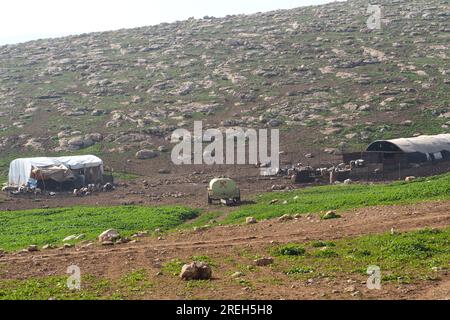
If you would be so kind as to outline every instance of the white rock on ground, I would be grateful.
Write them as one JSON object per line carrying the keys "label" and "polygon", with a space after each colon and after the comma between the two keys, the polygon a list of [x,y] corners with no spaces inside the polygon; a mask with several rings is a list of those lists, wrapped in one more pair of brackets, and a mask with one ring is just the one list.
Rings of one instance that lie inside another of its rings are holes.
{"label": "white rock on ground", "polygon": [[143,150],[138,151],[135,156],[137,157],[135,158],[142,160],[147,159],[154,158],[158,156],[158,153],[152,150],[143,149]]}
{"label": "white rock on ground", "polygon": [[118,231],[114,229],[109,229],[100,234],[98,238],[99,242],[115,241],[116,240],[121,237]]}

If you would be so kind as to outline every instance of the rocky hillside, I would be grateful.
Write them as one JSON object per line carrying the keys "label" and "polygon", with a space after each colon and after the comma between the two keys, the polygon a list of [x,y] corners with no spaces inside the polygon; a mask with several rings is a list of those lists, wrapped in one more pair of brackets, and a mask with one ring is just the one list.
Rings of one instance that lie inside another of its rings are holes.
{"label": "rocky hillside", "polygon": [[447,0],[393,1],[376,1],[382,8],[382,26],[380,30],[369,30],[366,25],[368,1],[350,1],[249,15],[238,15],[221,18],[207,17],[147,27],[43,40],[0,47],[0,161],[19,155],[56,154],[63,152],[94,152],[127,157],[142,149],[163,150],[169,143],[167,138],[175,128],[184,127],[191,129],[193,120],[202,119],[211,126],[280,127],[285,137],[282,142],[285,148],[308,146],[357,148],[376,138],[388,138],[406,135],[450,132],[450,4]]}

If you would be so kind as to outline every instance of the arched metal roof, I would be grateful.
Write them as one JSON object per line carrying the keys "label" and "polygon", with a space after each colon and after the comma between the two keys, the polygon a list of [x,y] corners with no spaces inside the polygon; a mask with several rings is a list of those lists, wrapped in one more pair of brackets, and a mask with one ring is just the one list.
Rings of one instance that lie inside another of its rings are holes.
{"label": "arched metal roof", "polygon": [[[403,138],[388,140],[379,140],[372,143],[368,146],[367,151],[375,151],[376,148],[380,143],[385,145],[389,145],[389,144],[397,146],[400,150],[406,153],[411,153],[418,152],[426,154],[432,154],[437,153],[443,151],[450,151],[450,134],[440,134],[438,135],[424,135],[416,137],[410,138]],[[393,151],[391,150],[376,150],[377,151]]]}

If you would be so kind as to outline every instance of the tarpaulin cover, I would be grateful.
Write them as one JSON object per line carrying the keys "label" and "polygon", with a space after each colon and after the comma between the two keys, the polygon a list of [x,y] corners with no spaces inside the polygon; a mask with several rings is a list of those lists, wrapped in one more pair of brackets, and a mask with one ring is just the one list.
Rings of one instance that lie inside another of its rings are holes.
{"label": "tarpaulin cover", "polygon": [[422,135],[417,137],[409,138],[401,138],[389,140],[380,140],[374,142],[368,146],[367,151],[371,151],[381,142],[385,142],[390,143],[398,147],[402,151],[406,153],[412,153],[417,152],[427,154],[438,153],[442,151],[446,151],[450,152],[450,134],[439,134],[437,135]]}
{"label": "tarpaulin cover", "polygon": [[9,174],[9,186],[14,187],[18,187],[26,185],[33,169],[46,168],[53,166],[58,166],[62,165],[72,170],[76,170],[86,168],[96,167],[100,166],[103,172],[103,161],[98,157],[91,155],[83,155],[81,156],[48,157],[26,158],[22,158],[14,160],[10,163]]}

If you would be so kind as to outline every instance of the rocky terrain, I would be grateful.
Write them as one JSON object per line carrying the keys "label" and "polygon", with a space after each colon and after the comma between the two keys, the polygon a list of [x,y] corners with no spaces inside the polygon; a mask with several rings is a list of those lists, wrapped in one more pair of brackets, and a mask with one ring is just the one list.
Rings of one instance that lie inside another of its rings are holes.
{"label": "rocky terrain", "polygon": [[370,30],[366,26],[368,1],[352,0],[310,7],[220,18],[208,17],[146,27],[41,40],[0,47],[0,168],[4,177],[9,159],[18,155],[35,155],[79,152],[100,154],[116,164],[135,156],[155,161],[170,147],[169,137],[174,129],[182,127],[191,130],[193,120],[204,119],[204,127],[276,127],[282,129],[282,148],[289,150],[311,147],[333,150],[340,148],[361,148],[373,139],[419,134],[432,134],[450,131],[450,65],[449,60],[450,26],[450,3],[444,0],[418,1],[376,1],[382,8],[381,30]]}

